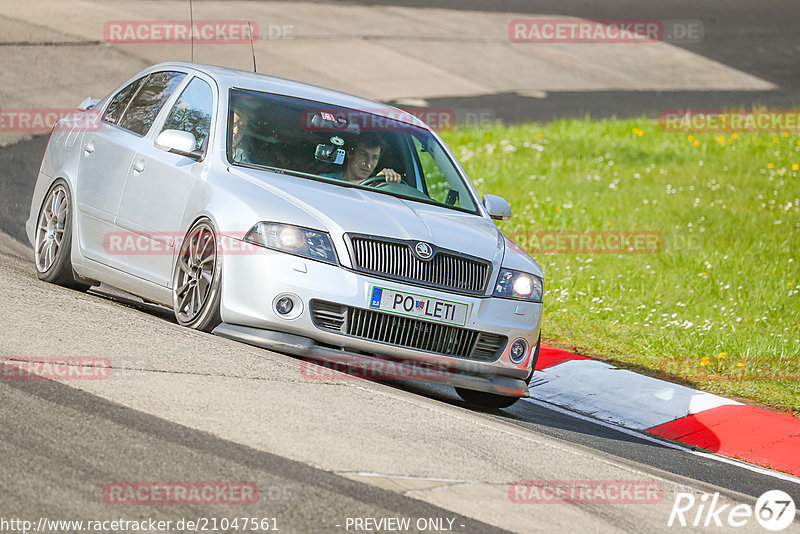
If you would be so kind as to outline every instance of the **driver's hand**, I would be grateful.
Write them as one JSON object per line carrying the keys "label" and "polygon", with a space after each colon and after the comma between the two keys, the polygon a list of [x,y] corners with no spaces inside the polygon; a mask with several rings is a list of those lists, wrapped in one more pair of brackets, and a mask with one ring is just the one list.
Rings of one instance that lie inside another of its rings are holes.
{"label": "driver's hand", "polygon": [[385,177],[386,182],[400,182],[402,179],[402,175],[391,169],[384,169],[378,173],[377,176],[381,176]]}

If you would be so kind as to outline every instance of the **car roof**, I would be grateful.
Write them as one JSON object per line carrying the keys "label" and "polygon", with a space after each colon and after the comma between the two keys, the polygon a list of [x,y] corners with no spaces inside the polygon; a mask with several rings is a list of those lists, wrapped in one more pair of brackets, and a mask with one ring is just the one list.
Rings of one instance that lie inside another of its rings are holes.
{"label": "car roof", "polygon": [[216,80],[221,91],[227,92],[231,88],[247,89],[301,98],[361,111],[365,111],[376,115],[397,120],[428,129],[427,125],[411,114],[393,106],[353,95],[313,85],[258,73],[217,66],[184,62],[167,62],[152,66],[151,70],[173,67],[196,70],[205,74]]}

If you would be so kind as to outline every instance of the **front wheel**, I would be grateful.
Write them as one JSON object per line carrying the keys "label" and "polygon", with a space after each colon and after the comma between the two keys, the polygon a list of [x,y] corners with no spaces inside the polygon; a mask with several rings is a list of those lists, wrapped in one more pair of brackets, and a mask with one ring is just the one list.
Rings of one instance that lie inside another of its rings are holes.
{"label": "front wheel", "polygon": [[222,264],[217,245],[217,235],[211,222],[207,219],[201,219],[194,224],[181,245],[173,275],[173,310],[177,321],[180,325],[206,332],[210,332],[221,323],[220,311],[221,289],[221,274]]}
{"label": "front wheel", "polygon": [[458,394],[466,403],[486,408],[493,408],[497,409],[508,408],[518,401],[521,397],[514,397],[461,388],[456,387],[455,389]]}
{"label": "front wheel", "polygon": [[48,282],[82,291],[88,290],[91,285],[76,280],[71,263],[72,220],[71,199],[69,190],[64,180],[60,179],[54,183],[41,206],[36,226],[34,243],[35,263],[38,278]]}

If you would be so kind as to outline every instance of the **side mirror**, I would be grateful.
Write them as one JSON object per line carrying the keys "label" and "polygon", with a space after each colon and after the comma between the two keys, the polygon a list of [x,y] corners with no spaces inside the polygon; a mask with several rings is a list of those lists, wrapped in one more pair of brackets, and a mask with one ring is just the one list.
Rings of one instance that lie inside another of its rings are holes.
{"label": "side mirror", "polygon": [[94,107],[100,100],[94,98],[88,97],[82,101],[76,108],[81,111],[86,111]]}
{"label": "side mirror", "polygon": [[491,218],[497,220],[506,221],[510,219],[512,215],[511,208],[507,201],[503,198],[495,195],[487,194],[483,198],[483,203]]}
{"label": "side mirror", "polygon": [[160,149],[173,153],[198,160],[202,159],[203,155],[195,151],[196,139],[192,133],[178,130],[165,130],[158,135],[155,141],[155,146]]}

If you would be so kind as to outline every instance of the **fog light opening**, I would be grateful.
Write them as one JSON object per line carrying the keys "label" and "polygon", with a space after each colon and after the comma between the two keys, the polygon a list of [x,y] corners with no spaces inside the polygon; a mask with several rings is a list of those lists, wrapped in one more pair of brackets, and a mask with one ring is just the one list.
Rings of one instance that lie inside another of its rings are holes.
{"label": "fog light opening", "polygon": [[512,362],[515,363],[521,363],[526,358],[528,346],[526,341],[520,337],[512,343],[509,355]]}
{"label": "fog light opening", "polygon": [[277,302],[275,307],[277,312],[281,315],[286,315],[290,313],[294,308],[294,304],[293,300],[289,297],[281,297]]}
{"label": "fog light opening", "polygon": [[273,298],[272,307],[274,312],[280,319],[291,320],[295,319],[301,315],[304,307],[303,302],[298,295],[291,293],[282,293]]}

